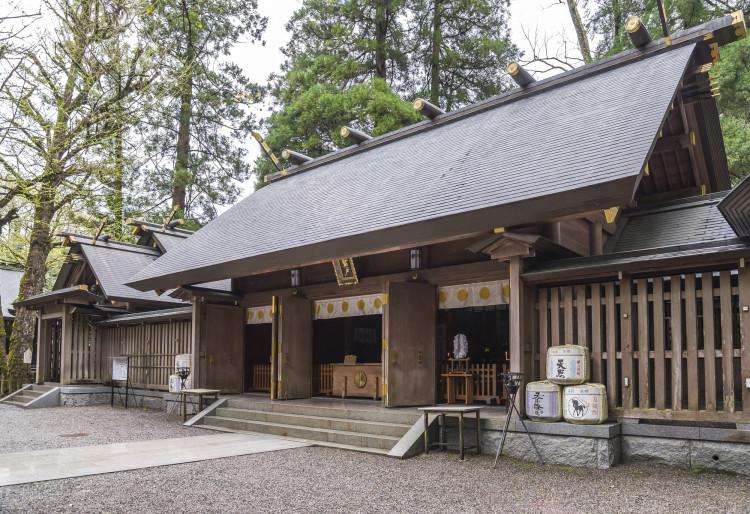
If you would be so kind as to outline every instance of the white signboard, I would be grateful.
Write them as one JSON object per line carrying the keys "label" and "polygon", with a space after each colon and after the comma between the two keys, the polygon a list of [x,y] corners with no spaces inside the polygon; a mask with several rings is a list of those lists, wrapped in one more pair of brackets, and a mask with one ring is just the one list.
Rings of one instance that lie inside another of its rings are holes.
{"label": "white signboard", "polygon": [[33,354],[31,349],[27,349],[23,354],[23,363],[26,364],[31,364],[32,362],[32,358]]}
{"label": "white signboard", "polygon": [[128,357],[113,357],[112,362],[112,381],[127,381],[128,375]]}

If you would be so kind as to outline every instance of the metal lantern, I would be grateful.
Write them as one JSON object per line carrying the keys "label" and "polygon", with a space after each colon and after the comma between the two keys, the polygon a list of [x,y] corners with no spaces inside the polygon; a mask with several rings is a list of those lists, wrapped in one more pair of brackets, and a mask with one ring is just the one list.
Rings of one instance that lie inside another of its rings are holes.
{"label": "metal lantern", "polygon": [[415,248],[410,250],[410,271],[416,271],[422,269],[423,261],[423,248]]}
{"label": "metal lantern", "polygon": [[301,270],[299,269],[293,269],[290,271],[291,281],[291,287],[296,288],[301,286]]}
{"label": "metal lantern", "polygon": [[509,395],[515,395],[518,391],[522,385],[523,381],[524,374],[516,372],[507,372],[502,374],[503,382],[505,387],[508,391]]}
{"label": "metal lantern", "polygon": [[181,381],[180,388],[181,391],[185,389],[185,383],[190,374],[190,368],[188,367],[177,367],[176,372],[179,377]]}

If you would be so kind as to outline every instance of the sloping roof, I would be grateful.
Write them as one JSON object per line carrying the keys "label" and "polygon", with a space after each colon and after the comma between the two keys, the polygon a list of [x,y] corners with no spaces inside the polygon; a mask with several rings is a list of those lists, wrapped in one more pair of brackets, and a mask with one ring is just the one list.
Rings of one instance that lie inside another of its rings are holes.
{"label": "sloping roof", "polygon": [[167,295],[158,295],[152,291],[142,292],[124,284],[141,270],[157,259],[161,252],[143,247],[112,241],[108,242],[98,241],[95,246],[79,238],[76,240],[80,243],[81,251],[87,260],[103,291],[108,299],[124,301],[143,301],[163,303],[184,303]]}
{"label": "sloping roof", "polygon": [[121,325],[139,323],[146,321],[151,321],[177,319],[184,319],[192,317],[192,307],[182,307],[128,314],[117,316],[99,322],[96,324],[100,326]]}
{"label": "sloping roof", "polygon": [[619,222],[617,231],[607,244],[606,253],[611,253],[662,248],[688,244],[724,240],[736,237],[735,233],[722,215],[718,208],[719,202],[726,196],[725,192],[699,197],[693,197],[652,208],[640,209],[624,212]]}
{"label": "sloping roof", "polygon": [[719,210],[737,235],[742,236],[750,236],[750,177],[746,177],[735,187],[729,193],[718,205]]}
{"label": "sloping roof", "polygon": [[376,252],[398,245],[413,245],[503,226],[537,221],[553,214],[560,215],[630,202],[642,169],[694,49],[693,43],[633,61],[591,68],[556,79],[555,87],[545,87],[545,80],[530,85],[523,94],[501,96],[478,107],[451,113],[395,136],[386,136],[364,143],[359,150],[306,166],[300,171],[255,192],[189,238],[188,242],[139,273],[130,284],[141,289],[162,288],[297,266],[345,256]]}
{"label": "sloping roof", "polygon": [[15,316],[11,311],[14,301],[18,295],[20,287],[20,281],[24,271],[8,266],[0,265],[0,296],[2,315],[3,318],[12,318]]}
{"label": "sloping roof", "polygon": [[100,297],[88,290],[87,286],[83,285],[76,285],[74,286],[58,289],[37,294],[23,300],[15,303],[16,306],[32,306],[64,299],[75,299],[92,304],[100,300]]}
{"label": "sloping roof", "polygon": [[735,255],[744,255],[750,252],[750,238],[737,237],[718,209],[720,203],[727,195],[727,191],[710,195],[688,198],[653,207],[634,209],[624,212],[618,221],[618,228],[607,244],[604,255],[563,259],[539,263],[523,276],[528,280],[534,281],[561,278],[571,279],[578,273],[594,276],[600,273],[612,271],[647,271],[648,267],[664,262],[683,261],[687,263],[710,256],[717,262],[721,258],[731,258]]}

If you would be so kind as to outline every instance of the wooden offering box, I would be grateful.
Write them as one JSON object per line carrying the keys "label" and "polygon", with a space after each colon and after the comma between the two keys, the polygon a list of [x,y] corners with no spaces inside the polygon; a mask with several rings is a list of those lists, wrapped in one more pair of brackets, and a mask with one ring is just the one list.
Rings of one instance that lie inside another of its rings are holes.
{"label": "wooden offering box", "polygon": [[376,400],[380,395],[380,385],[382,382],[382,365],[379,363],[366,363],[362,364],[332,364],[333,395],[339,395],[343,398],[348,396],[353,397],[370,397]]}

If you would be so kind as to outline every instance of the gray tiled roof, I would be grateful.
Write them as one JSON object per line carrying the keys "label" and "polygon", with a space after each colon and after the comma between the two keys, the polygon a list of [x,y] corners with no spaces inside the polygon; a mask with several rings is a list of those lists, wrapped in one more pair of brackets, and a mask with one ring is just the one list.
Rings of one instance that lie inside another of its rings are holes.
{"label": "gray tiled roof", "polygon": [[133,245],[125,245],[115,242],[107,243],[98,241],[96,245],[81,243],[81,250],[89,263],[101,286],[104,293],[108,298],[128,301],[132,300],[171,303],[184,303],[165,294],[159,296],[154,291],[142,292],[125,285],[136,273],[150,264],[159,256],[159,252],[137,247]]}
{"label": "gray tiled roof", "polygon": [[719,193],[705,197],[692,198],[651,209],[643,209],[623,214],[616,235],[607,245],[607,253],[635,251],[723,240],[735,238],[736,235],[717,207],[718,203],[725,197],[727,193]]}
{"label": "gray tiled roof", "polygon": [[9,310],[13,308],[12,305],[19,293],[20,283],[23,272],[19,270],[0,267],[0,295],[2,314],[2,318],[10,318],[14,316]]}
{"label": "gray tiled roof", "polygon": [[750,236],[750,176],[743,179],[738,185],[734,187],[718,205],[719,210],[738,236]]}
{"label": "gray tiled roof", "polygon": [[[529,88],[530,93],[483,103],[481,108],[471,109],[393,137],[376,138],[340,158],[323,160],[253,193],[193,235],[175,252],[170,252],[136,275],[131,283],[142,289],[163,288],[343,257],[340,241],[347,237],[347,250],[368,253],[399,244],[420,243],[414,238],[435,239],[502,226],[538,221],[552,208],[548,199],[556,198],[558,212],[606,207],[630,200],[641,171],[693,51],[693,43],[620,65],[611,65],[580,77],[576,74],[547,89],[542,80]],[[586,194],[594,188],[607,192],[597,196]]]}

